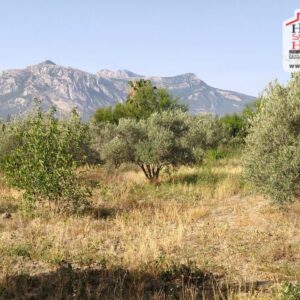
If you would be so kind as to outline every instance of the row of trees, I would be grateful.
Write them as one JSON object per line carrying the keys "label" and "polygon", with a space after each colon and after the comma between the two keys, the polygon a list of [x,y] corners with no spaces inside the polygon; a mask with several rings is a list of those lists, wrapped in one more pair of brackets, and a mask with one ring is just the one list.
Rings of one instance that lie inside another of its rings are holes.
{"label": "row of trees", "polygon": [[154,88],[150,81],[142,80],[131,84],[131,88],[127,101],[123,104],[98,110],[89,124],[82,123],[77,113],[73,111],[69,119],[60,120],[55,117],[55,108],[43,113],[38,102],[34,111],[25,118],[3,124],[0,136],[0,160],[1,168],[12,185],[24,191],[24,197],[30,205],[45,201],[51,206],[58,209],[83,207],[89,194],[89,190],[78,175],[78,166],[86,163],[105,162],[117,167],[124,163],[135,163],[151,182],[156,182],[162,169],[168,165],[197,164],[202,162],[207,150],[229,143],[245,144],[244,165],[246,179],[259,191],[281,202],[293,199],[299,195],[300,154],[300,78],[297,74],[285,88],[278,83],[271,85],[262,98],[251,106],[246,108],[243,113],[219,118],[209,115],[190,116],[186,111],[186,107],[181,105],[166,90]]}
{"label": "row of trees", "polygon": [[87,124],[82,123],[79,116],[74,109],[69,119],[60,120],[56,117],[54,108],[43,112],[38,101],[34,110],[25,118],[13,120],[3,125],[0,136],[0,158],[1,168],[12,185],[24,191],[24,198],[29,206],[42,202],[46,202],[57,210],[79,208],[90,193],[78,175],[78,166],[87,163],[103,162],[117,167],[124,163],[132,163],[138,165],[151,182],[156,182],[162,169],[169,165],[195,164],[201,162],[207,149],[215,147],[226,140],[226,128],[216,118],[209,115],[191,116],[186,112],[186,107],[181,105],[166,90],[154,88],[150,81],[142,80],[131,84],[131,89],[127,101],[113,108],[99,109],[92,120]]}

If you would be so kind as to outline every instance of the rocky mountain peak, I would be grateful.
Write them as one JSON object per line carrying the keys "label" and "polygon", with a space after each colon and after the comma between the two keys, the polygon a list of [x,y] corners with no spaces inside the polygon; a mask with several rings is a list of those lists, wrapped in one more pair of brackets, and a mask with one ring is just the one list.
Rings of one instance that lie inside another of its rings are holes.
{"label": "rocky mountain peak", "polygon": [[73,107],[77,107],[85,121],[92,116],[97,108],[102,107],[115,105],[117,103],[125,101],[128,93],[128,82],[131,80],[137,80],[142,78],[150,79],[155,86],[168,89],[170,93],[179,98],[179,102],[187,104],[191,113],[195,114],[205,112],[221,115],[223,114],[241,111],[246,104],[254,99],[254,97],[231,91],[226,91],[211,87],[201,80],[193,73],[187,73],[171,77],[152,77],[140,75],[127,70],[120,70],[116,71],[106,70],[102,70],[95,74],[90,73],[69,67],[64,67],[56,64],[50,59],[35,65],[23,69],[0,71],[0,118],[5,119],[8,115],[23,114],[30,110],[35,96],[41,100],[44,107],[56,106],[59,112],[63,115],[69,114]]}
{"label": "rocky mountain peak", "polygon": [[40,63],[38,64],[41,65],[56,65],[53,61],[49,60],[46,60]]}
{"label": "rocky mountain peak", "polygon": [[142,76],[137,74],[125,69],[126,70],[120,70],[114,71],[106,69],[103,69],[96,73],[96,74],[101,77],[117,78],[122,79],[134,78],[139,77],[144,77]]}

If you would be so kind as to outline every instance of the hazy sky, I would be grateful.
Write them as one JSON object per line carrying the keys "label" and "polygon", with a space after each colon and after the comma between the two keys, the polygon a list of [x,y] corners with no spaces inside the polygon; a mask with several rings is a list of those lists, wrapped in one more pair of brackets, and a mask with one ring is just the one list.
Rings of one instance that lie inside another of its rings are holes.
{"label": "hazy sky", "polygon": [[202,80],[215,87],[235,90],[256,96],[267,84],[270,80],[277,78],[284,82],[290,76],[282,70],[282,38],[281,27],[284,20],[292,17],[295,9],[300,8],[300,2],[295,0],[147,0],[30,0],[0,0],[0,69],[21,68],[48,59],[52,59],[55,63],[78,68],[92,72],[105,68],[114,70],[127,69],[140,74],[163,76],[170,76],[190,72],[196,73]]}

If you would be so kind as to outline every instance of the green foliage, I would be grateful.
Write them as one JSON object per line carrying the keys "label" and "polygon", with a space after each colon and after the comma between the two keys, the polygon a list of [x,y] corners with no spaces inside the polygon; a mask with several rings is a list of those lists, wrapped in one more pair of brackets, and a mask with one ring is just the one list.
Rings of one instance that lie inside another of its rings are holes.
{"label": "green foliage", "polygon": [[71,116],[69,119],[59,121],[61,128],[65,128],[68,133],[69,142],[70,142],[68,151],[72,156],[72,160],[73,158],[78,165],[82,165],[86,163],[93,163],[97,162],[97,154],[91,147],[91,138],[90,129],[89,125],[81,122],[81,119],[76,109],[72,109]]}
{"label": "green foliage", "polygon": [[297,73],[292,79],[287,86],[283,86],[276,82],[269,87],[262,99],[258,113],[253,119],[249,130],[250,132],[246,139],[246,146],[244,158],[245,174],[246,179],[260,192],[270,196],[276,201],[282,203],[299,197],[300,185],[299,174],[300,176],[300,77]]}
{"label": "green foliage", "polygon": [[284,285],[280,300],[300,300],[300,286],[299,284],[295,284],[288,282]]}
{"label": "green foliage", "polygon": [[217,147],[217,146],[226,142],[226,129],[224,125],[219,123],[217,118],[211,115],[207,114],[205,115],[187,116],[187,120],[189,128],[188,132],[186,136],[186,141],[190,147],[196,147],[200,145],[202,149],[206,150]]}
{"label": "green foliage", "polygon": [[60,121],[55,117],[55,109],[53,108],[44,114],[37,105],[33,112],[25,119],[8,124],[1,136],[1,139],[6,141],[5,147],[1,149],[2,156],[1,159],[2,168],[7,178],[12,185],[24,191],[24,197],[28,204],[32,206],[37,201],[41,201],[48,200],[49,206],[54,205],[57,211],[70,207],[77,208],[85,202],[85,198],[88,194],[88,191],[82,187],[75,173],[75,169],[78,163],[82,163],[85,157],[82,152],[82,148],[86,141],[85,138],[86,130],[85,125],[81,124],[78,114],[74,111],[70,120]]}
{"label": "green foliage", "polygon": [[151,181],[156,181],[161,171],[165,166],[198,163],[202,161],[206,149],[215,145],[222,140],[220,134],[219,125],[215,118],[208,116],[201,116],[193,117],[181,111],[164,111],[166,112],[152,114],[148,119],[143,119],[138,121],[134,119],[120,119],[119,125],[109,124],[102,124],[95,129],[95,139],[94,143],[103,160],[111,163],[117,167],[126,162],[137,164],[143,171],[146,177]]}
{"label": "green foliage", "polygon": [[177,99],[172,97],[165,89],[160,88],[158,89],[152,85],[150,80],[141,79],[141,80],[130,82],[129,81],[130,89],[126,103],[118,103],[114,108],[110,107],[101,108],[97,110],[94,116],[94,119],[96,123],[106,122],[118,124],[119,120],[122,118],[133,118],[139,120],[148,118],[152,113],[179,109],[185,111],[187,110],[185,106],[178,104]]}
{"label": "green foliage", "polygon": [[251,118],[252,120],[258,112],[259,112],[262,99],[259,98],[246,105],[242,112],[242,116],[246,122],[250,125]]}
{"label": "green foliage", "polygon": [[221,144],[220,146],[210,149],[207,151],[206,158],[207,163],[211,163],[221,159],[225,159],[237,157],[239,155],[240,155],[242,147],[238,144]]}
{"label": "green foliage", "polygon": [[14,245],[5,247],[4,248],[2,251],[6,252],[7,255],[11,256],[15,256],[26,257],[30,257],[30,252],[27,246],[25,245],[17,245],[13,246]]}
{"label": "green foliage", "polygon": [[220,123],[226,128],[228,136],[230,141],[236,143],[243,143],[245,138],[248,134],[251,122],[255,115],[259,110],[260,100],[256,100],[247,105],[242,112],[238,114],[234,113],[230,115],[228,114],[224,116],[219,119]]}
{"label": "green foliage", "polygon": [[97,109],[95,113],[94,118],[96,121],[97,122],[104,122],[115,123],[114,114],[113,108],[110,105],[109,107],[105,107],[103,108]]}
{"label": "green foliage", "polygon": [[220,122],[224,124],[227,127],[229,136],[232,138],[244,138],[246,133],[246,122],[242,115],[240,115],[235,113],[231,115],[226,115],[220,118]]}

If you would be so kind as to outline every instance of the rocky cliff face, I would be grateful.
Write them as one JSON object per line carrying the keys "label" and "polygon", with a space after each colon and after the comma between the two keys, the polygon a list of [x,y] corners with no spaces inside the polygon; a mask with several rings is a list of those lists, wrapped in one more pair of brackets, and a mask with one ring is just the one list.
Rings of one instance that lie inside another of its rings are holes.
{"label": "rocky cliff face", "polygon": [[9,115],[24,114],[31,108],[35,97],[41,99],[44,107],[48,107],[54,104],[61,115],[67,115],[75,106],[81,114],[83,119],[87,120],[95,111],[97,108],[116,104],[118,102],[125,102],[128,90],[128,81],[143,78],[151,79],[154,85],[167,88],[173,95],[179,97],[180,102],[188,104],[190,112],[194,114],[202,112],[209,112],[220,115],[234,112],[241,111],[246,104],[254,99],[253,97],[235,92],[217,89],[209,86],[194,74],[190,73],[180,75],[172,77],[147,77],[125,70],[116,71],[102,70],[95,74],[88,73],[77,69],[57,65],[50,60],[26,68],[21,70],[9,70],[0,72],[0,118],[4,119]]}

